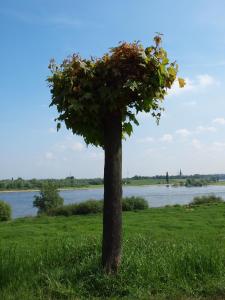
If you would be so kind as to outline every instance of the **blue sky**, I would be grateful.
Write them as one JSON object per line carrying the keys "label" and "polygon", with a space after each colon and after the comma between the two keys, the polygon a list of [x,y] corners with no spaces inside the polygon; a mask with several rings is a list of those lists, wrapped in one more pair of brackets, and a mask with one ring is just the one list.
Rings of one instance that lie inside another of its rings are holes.
{"label": "blue sky", "polygon": [[165,101],[165,112],[158,127],[150,116],[143,114],[139,116],[140,126],[135,128],[132,137],[123,142],[123,176],[164,174],[167,170],[170,174],[177,174],[181,167],[184,174],[201,173],[225,173],[225,97],[224,93],[225,69],[225,0],[219,0],[159,1],[139,0],[90,1],[26,0],[15,1],[0,1],[0,31],[1,41],[0,54],[1,62],[0,85],[0,102],[1,106],[0,125],[1,152],[0,159],[0,178],[18,177],[29,178],[45,178],[49,177],[60,178],[70,175],[77,177],[90,177],[103,176],[104,153],[101,149],[84,145],[82,138],[73,135],[64,128],[56,133],[54,119],[56,113],[53,108],[49,109],[50,95],[46,80],[49,74],[48,65],[50,59],[54,57],[58,63],[67,56],[77,51],[83,56],[100,56],[121,40],[131,41],[140,40],[145,45],[151,44],[156,31],[164,34],[163,44],[172,60],[176,59],[180,67],[179,75],[187,80],[186,88],[180,90],[176,83]]}

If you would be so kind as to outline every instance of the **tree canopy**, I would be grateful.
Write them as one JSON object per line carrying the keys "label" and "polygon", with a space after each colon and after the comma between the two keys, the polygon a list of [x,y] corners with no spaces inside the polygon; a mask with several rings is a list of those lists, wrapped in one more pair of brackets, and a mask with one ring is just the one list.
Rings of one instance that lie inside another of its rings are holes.
{"label": "tree canopy", "polygon": [[[104,120],[110,112],[120,113],[122,122],[122,131],[123,137],[132,133],[133,128],[133,124],[139,125],[135,114],[142,112],[151,112],[158,122],[160,118],[162,109],[161,103],[176,78],[178,70],[178,66],[176,62],[170,62],[167,56],[167,52],[161,47],[161,36],[159,35],[154,38],[154,45],[145,48],[138,42],[128,43],[123,41],[116,47],[111,48],[109,52],[105,54],[100,58],[82,59],[79,54],[75,54],[64,60],[59,66],[52,59],[49,66],[52,75],[48,77],[48,81],[51,88],[52,99],[51,106],[55,105],[59,113],[57,127],[59,130],[61,122],[65,122],[67,128],[72,130],[73,133],[83,136],[86,143],[104,147]],[[181,88],[185,83],[183,79],[177,78]]]}
{"label": "tree canopy", "polygon": [[34,197],[33,206],[37,208],[38,208],[38,214],[46,213],[49,209],[56,208],[62,206],[64,202],[64,199],[60,196],[56,186],[54,183],[47,183],[42,186],[40,190],[40,195],[35,195]]}

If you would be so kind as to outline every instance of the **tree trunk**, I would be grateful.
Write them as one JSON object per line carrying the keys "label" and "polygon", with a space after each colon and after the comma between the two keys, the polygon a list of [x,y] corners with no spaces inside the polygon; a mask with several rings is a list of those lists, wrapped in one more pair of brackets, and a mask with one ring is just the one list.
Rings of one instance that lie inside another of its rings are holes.
{"label": "tree trunk", "polygon": [[122,122],[120,114],[111,114],[107,116],[104,126],[104,144],[105,156],[104,179],[104,198],[103,221],[103,232],[102,255],[102,263],[106,273],[116,273],[120,264],[121,258],[122,223],[122,147]]}

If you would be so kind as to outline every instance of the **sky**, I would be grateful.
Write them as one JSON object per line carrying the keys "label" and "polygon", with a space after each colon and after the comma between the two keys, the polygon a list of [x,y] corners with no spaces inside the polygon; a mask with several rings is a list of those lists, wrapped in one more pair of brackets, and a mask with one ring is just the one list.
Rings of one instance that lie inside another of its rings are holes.
{"label": "sky", "polygon": [[66,0],[62,1],[56,0],[0,0],[0,35],[1,39],[0,56],[1,67],[0,82],[0,179],[13,177],[32,178],[63,178],[70,175],[79,178],[103,177],[104,161],[104,152],[99,148],[85,145],[81,137],[74,135],[64,128],[57,132],[54,118],[58,115],[54,108],[48,108],[52,98],[46,80],[49,75],[48,64],[52,57],[59,63],[70,54],[77,52],[84,57],[94,56],[99,57],[120,41],[129,41],[140,40],[144,46],[152,45],[155,32],[163,33],[163,47],[167,50],[169,58],[179,63],[179,76],[186,79],[186,87],[180,90],[176,81],[164,102],[165,111],[158,126],[150,115],[142,113],[138,116],[141,125],[134,128],[133,136],[123,141],[123,176],[145,175],[150,176],[158,174],[178,174],[180,168],[184,174],[194,174],[225,173],[225,17],[225,0],[219,0],[160,0],[156,1],[142,0],[116,0],[112,1],[102,0]]}

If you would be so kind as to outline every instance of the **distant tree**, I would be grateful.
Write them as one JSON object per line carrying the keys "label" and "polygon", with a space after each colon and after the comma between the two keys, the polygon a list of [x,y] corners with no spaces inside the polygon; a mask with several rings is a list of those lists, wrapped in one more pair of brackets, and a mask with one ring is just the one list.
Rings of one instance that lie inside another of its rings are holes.
{"label": "distant tree", "polygon": [[166,183],[169,184],[169,175],[167,171],[166,174]]}
{"label": "distant tree", "polygon": [[40,195],[37,196],[36,194],[34,197],[33,206],[37,208],[38,208],[38,214],[41,214],[46,212],[50,209],[52,208],[56,208],[62,206],[64,201],[62,197],[60,196],[56,187],[53,183],[47,183],[42,186],[40,191]]}
{"label": "distant tree", "polygon": [[[124,42],[113,48],[101,58],[82,59],[77,53],[64,60],[62,64],[56,65],[52,59],[49,66],[52,73],[48,79],[52,96],[51,106],[56,106],[59,114],[57,128],[60,128],[61,122],[65,122],[67,129],[71,129],[73,133],[83,136],[86,143],[102,147],[105,152],[104,183],[103,235],[102,256],[102,264],[107,273],[116,272],[121,260],[122,222],[122,207],[121,203],[122,191],[122,140],[126,135],[130,136],[133,130],[132,123],[139,125],[136,114],[140,112],[149,112],[159,121],[163,109],[161,105],[167,92],[171,87],[177,75],[178,65],[174,62],[170,63],[166,52],[161,46],[161,36],[159,35],[154,38],[155,45],[145,48],[138,42],[130,43]],[[185,84],[183,79],[177,78],[181,87]]]}

